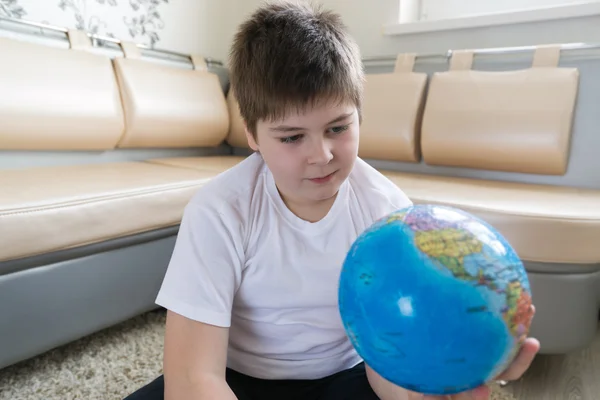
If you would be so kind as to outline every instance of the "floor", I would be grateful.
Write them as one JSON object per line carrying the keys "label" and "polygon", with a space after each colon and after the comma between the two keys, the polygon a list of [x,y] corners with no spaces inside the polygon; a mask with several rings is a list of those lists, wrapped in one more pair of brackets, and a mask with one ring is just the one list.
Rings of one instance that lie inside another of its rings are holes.
{"label": "floor", "polygon": [[41,355],[33,359],[0,371],[0,400],[120,400],[161,373],[165,313],[161,311],[148,313]]}
{"label": "floor", "polygon": [[[138,317],[27,361],[0,371],[0,400],[120,400],[161,373],[162,349],[165,311],[155,311]],[[528,374],[520,381],[511,384],[504,388],[494,387],[494,394],[491,400],[600,400],[600,329],[594,343],[588,349],[566,357],[538,356]]]}
{"label": "floor", "polygon": [[509,390],[517,399],[530,400],[600,400],[600,325],[595,338],[591,346],[581,351],[565,356],[539,356],[521,381],[511,383],[505,390]]}

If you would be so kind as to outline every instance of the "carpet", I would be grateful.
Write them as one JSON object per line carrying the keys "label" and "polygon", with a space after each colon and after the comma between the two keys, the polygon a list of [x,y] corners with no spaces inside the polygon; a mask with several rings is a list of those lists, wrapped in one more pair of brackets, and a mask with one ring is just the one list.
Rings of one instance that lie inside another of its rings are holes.
{"label": "carpet", "polygon": [[[162,373],[162,357],[165,313],[162,309],[150,312],[43,354],[35,358],[7,368],[0,370],[0,400],[121,400],[126,396],[152,380]],[[514,400],[514,397],[498,387],[493,387],[492,400]]]}

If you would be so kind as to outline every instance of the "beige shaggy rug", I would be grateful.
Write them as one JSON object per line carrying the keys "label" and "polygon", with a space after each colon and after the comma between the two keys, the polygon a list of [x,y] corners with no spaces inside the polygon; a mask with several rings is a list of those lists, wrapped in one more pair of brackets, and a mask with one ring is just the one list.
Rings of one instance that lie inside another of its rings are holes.
{"label": "beige shaggy rug", "polygon": [[[33,359],[0,371],[0,400],[121,400],[129,394],[150,381],[162,373],[162,358],[165,312],[160,309],[132,319],[123,323],[44,354]],[[492,400],[512,400],[515,398],[495,386]]]}

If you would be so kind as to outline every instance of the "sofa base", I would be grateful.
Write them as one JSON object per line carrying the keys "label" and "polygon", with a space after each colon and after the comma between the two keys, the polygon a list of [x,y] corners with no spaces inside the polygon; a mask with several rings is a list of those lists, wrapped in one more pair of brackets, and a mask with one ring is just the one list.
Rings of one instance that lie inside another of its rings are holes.
{"label": "sofa base", "polygon": [[0,276],[0,313],[2,320],[0,327],[0,368],[25,360],[158,307],[154,302],[170,259],[176,239],[176,232],[170,235],[116,249],[110,249],[97,253],[27,269],[22,269]]}
{"label": "sofa base", "polygon": [[531,286],[533,303],[536,307],[536,313],[530,331],[530,336],[537,338],[541,345],[540,354],[564,354],[583,349],[591,344],[596,334],[598,325],[598,315],[600,307],[600,270],[583,273],[560,273],[534,272],[527,270]]}
{"label": "sofa base", "polygon": [[[145,235],[142,241],[132,237],[123,239],[122,246],[115,242],[90,246],[85,256],[86,249],[74,249],[69,259],[60,261],[61,254],[47,255],[47,263],[41,265],[38,257],[13,263],[11,272],[0,275],[0,313],[2,320],[0,327],[0,368],[14,364],[156,308],[154,301],[170,259],[176,238],[176,228],[159,234]],[[537,312],[533,322],[530,335],[540,340],[542,354],[564,354],[584,348],[592,342],[597,330],[600,301],[600,270],[580,270],[576,273],[567,273],[568,269],[552,266],[552,270],[544,271],[540,265],[526,264]],[[40,266],[23,268],[33,261]]]}

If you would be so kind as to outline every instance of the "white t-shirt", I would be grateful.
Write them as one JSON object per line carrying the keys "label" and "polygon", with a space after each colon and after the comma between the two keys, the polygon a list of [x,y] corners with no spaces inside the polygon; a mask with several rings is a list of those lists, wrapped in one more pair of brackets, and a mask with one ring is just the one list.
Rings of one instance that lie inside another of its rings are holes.
{"label": "white t-shirt", "polygon": [[272,175],[260,155],[255,153],[237,165],[214,178],[197,192],[186,207],[172,257],[156,302],[160,305],[193,320],[229,328],[228,366],[244,374],[266,379],[317,379],[351,367],[362,361],[346,336],[338,310],[337,295],[339,273],[346,254],[356,237],[376,220],[397,209],[410,205],[410,201],[396,185],[364,161],[358,158],[349,177],[341,187],[333,205],[326,217],[315,223],[300,220],[286,207],[278,193]]}

